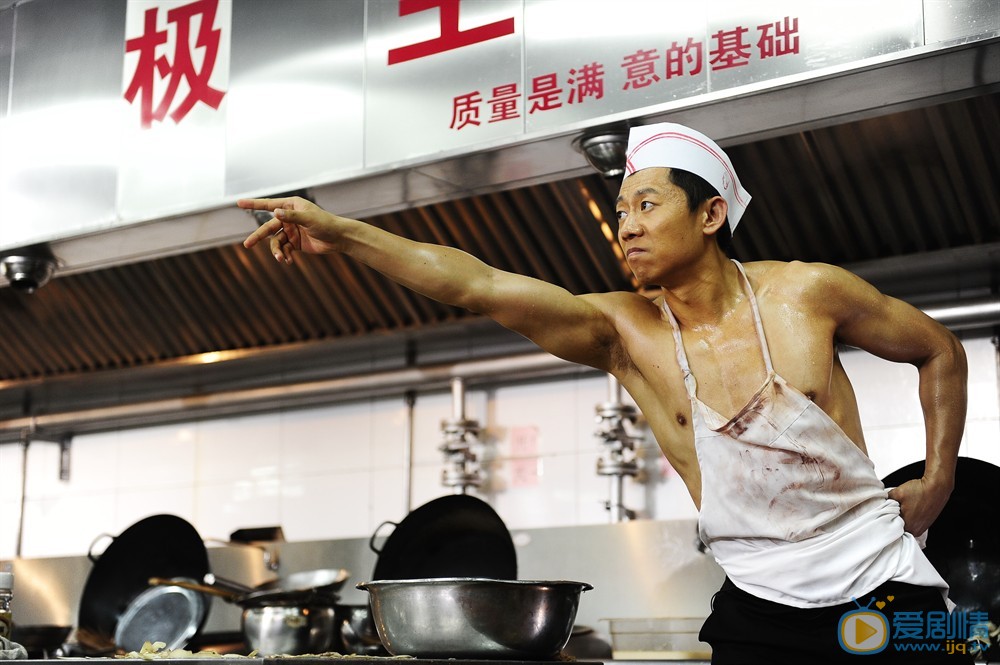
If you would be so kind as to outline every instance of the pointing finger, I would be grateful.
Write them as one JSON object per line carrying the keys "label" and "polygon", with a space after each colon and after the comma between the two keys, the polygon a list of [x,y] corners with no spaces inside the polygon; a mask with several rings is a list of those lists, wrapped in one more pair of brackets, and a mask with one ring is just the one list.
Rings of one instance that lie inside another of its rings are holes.
{"label": "pointing finger", "polygon": [[277,219],[273,218],[260,226],[244,240],[244,246],[249,249],[262,240],[276,233],[281,227],[281,222]]}
{"label": "pointing finger", "polygon": [[287,198],[269,198],[247,199],[238,199],[237,206],[242,209],[272,211],[276,208],[284,206],[291,199]]}

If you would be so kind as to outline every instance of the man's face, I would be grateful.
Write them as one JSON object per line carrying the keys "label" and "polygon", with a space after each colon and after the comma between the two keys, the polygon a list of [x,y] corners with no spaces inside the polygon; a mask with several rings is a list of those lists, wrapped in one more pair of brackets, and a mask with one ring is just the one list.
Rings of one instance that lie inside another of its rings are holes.
{"label": "man's face", "polygon": [[667,168],[647,168],[639,171],[627,177],[622,184],[616,206],[616,215],[619,225],[618,238],[630,268],[642,285],[663,285],[666,274],[673,268],[683,265],[696,249],[704,247],[704,237],[697,224],[697,211],[690,212],[684,191],[669,181]]}

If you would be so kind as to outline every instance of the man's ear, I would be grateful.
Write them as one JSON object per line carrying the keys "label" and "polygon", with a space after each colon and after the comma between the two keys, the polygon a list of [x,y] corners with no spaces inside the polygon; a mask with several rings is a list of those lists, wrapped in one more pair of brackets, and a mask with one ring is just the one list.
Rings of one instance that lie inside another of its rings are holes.
{"label": "man's ear", "polygon": [[705,212],[704,225],[703,232],[708,235],[712,235],[719,231],[726,222],[728,211],[728,205],[725,199],[720,196],[715,196],[703,203]]}

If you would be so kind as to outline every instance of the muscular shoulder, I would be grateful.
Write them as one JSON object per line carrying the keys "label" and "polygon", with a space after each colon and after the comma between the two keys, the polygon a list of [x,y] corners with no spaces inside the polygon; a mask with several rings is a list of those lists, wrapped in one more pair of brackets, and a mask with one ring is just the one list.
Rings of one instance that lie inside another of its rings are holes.
{"label": "muscular shoulder", "polygon": [[833,272],[843,270],[829,264],[795,261],[757,261],[743,264],[746,271],[752,283],[758,283],[763,286],[788,285],[809,286],[828,278]]}
{"label": "muscular shoulder", "polygon": [[636,369],[635,356],[642,354],[649,343],[663,343],[659,338],[664,330],[663,312],[659,297],[652,299],[638,293],[626,292],[613,292],[582,296],[594,307],[601,311],[613,329],[614,340],[610,340],[612,369],[621,372],[626,372]]}
{"label": "muscular shoulder", "polygon": [[831,303],[831,297],[867,290],[872,288],[855,275],[844,269],[830,264],[794,261],[788,262],[770,261],[751,262],[744,266],[755,292],[764,293],[781,294],[788,298],[795,298],[807,302],[814,302],[818,305]]}
{"label": "muscular shoulder", "polygon": [[594,307],[601,311],[611,322],[626,321],[639,317],[658,316],[657,312],[659,311],[658,299],[652,300],[638,293],[630,292],[611,292],[605,293],[586,294],[580,297],[585,299]]}

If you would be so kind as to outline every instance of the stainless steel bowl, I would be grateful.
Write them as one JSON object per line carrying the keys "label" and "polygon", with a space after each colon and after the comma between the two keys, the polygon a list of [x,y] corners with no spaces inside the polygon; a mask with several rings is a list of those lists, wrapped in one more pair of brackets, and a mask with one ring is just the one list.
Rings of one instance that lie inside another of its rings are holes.
{"label": "stainless steel bowl", "polygon": [[582,592],[592,588],[590,584],[568,581],[518,581],[475,578],[437,578],[433,579],[378,581],[357,584],[357,588],[369,591],[373,619],[382,643],[391,654],[428,658],[505,658],[526,660],[547,659],[557,655],[570,639]]}

